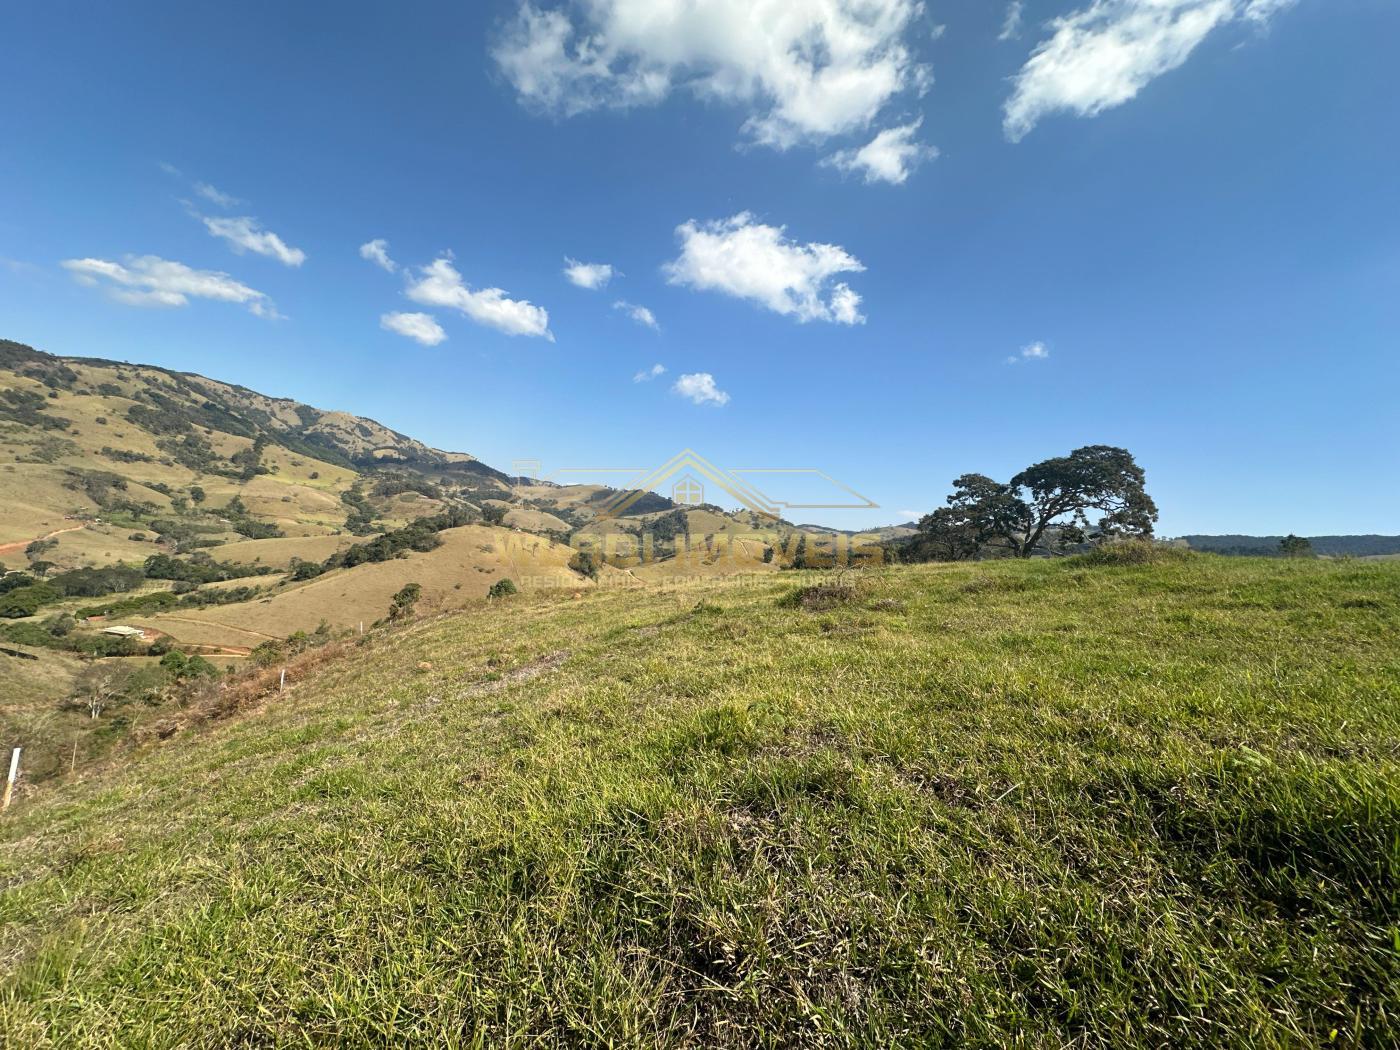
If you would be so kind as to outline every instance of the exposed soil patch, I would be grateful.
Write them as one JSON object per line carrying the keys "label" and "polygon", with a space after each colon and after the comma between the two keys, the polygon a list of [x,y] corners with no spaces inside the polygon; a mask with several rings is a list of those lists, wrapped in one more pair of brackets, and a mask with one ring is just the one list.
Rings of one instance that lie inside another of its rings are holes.
{"label": "exposed soil patch", "polygon": [[495,693],[520,682],[527,681],[559,668],[572,655],[570,650],[557,650],[505,672],[494,678],[475,683],[458,695],[464,698],[475,697]]}
{"label": "exposed soil patch", "polygon": [[4,555],[18,552],[24,550],[30,543],[47,540],[63,534],[83,530],[84,524],[57,530],[32,540],[24,540],[0,544],[0,555]]}

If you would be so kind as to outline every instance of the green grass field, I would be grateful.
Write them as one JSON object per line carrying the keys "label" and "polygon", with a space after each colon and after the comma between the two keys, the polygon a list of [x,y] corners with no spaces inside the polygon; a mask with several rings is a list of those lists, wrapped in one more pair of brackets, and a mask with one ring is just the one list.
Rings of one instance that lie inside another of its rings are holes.
{"label": "green grass field", "polygon": [[593,590],[578,598],[530,594],[370,636],[363,649],[323,667],[260,709],[25,795],[4,819],[0,869],[0,1043],[6,1046],[1206,1046],[1396,1045],[1400,1019],[1400,564],[1227,559],[1198,556],[1150,566],[1098,566],[1076,561],[897,568],[868,575],[850,599],[815,609],[787,600],[802,577],[787,573],[680,589]]}

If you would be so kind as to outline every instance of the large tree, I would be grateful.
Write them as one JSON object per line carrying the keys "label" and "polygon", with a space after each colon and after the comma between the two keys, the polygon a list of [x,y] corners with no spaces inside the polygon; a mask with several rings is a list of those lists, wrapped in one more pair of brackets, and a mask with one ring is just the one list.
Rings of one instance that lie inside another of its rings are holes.
{"label": "large tree", "polygon": [[906,546],[907,555],[914,560],[957,561],[973,558],[978,554],[982,544],[980,527],[963,509],[947,506],[938,509],[918,521],[918,532]]}
{"label": "large tree", "polygon": [[1072,545],[1117,536],[1150,537],[1159,512],[1145,490],[1145,474],[1127,450],[1096,444],[1032,465],[1004,484],[980,474],[966,474],[956,479],[947,505],[920,521],[920,544],[936,557],[941,550],[954,559],[990,549],[998,549],[1025,559],[1037,553],[1062,553]]}

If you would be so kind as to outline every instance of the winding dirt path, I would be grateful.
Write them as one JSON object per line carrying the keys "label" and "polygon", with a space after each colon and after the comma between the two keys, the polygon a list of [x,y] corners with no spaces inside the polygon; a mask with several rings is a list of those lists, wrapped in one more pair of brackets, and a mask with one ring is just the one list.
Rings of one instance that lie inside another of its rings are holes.
{"label": "winding dirt path", "polygon": [[6,555],[24,550],[30,543],[47,540],[63,534],[81,530],[86,527],[83,523],[75,526],[57,530],[45,535],[34,539],[17,541],[0,545],[0,556]]}
{"label": "winding dirt path", "polygon": [[[276,636],[246,628],[242,628],[212,620],[184,617],[163,613],[155,613],[160,619],[167,622],[186,623],[207,627],[215,627],[237,633],[251,636],[263,640],[280,641]],[[142,628],[149,630],[159,630],[155,628]],[[203,644],[201,643],[188,643],[192,644]]]}
{"label": "winding dirt path", "polygon": [[247,657],[251,651],[249,647],[189,642],[184,642],[167,632],[153,627],[148,626],[140,628],[145,631],[148,641],[163,637],[176,644],[188,646],[195,649],[206,650],[200,655],[217,655],[239,657]]}

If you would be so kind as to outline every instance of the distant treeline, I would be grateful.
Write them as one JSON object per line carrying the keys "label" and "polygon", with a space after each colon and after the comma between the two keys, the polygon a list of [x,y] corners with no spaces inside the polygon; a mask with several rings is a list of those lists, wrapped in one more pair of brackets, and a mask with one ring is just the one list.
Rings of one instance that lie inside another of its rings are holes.
{"label": "distant treeline", "polygon": [[[1358,557],[1400,554],[1400,536],[1366,535],[1306,537],[1316,554],[1326,556],[1348,555]],[[1279,555],[1282,536],[1222,535],[1187,535],[1180,538],[1196,550],[1228,555],[1260,556]]]}

